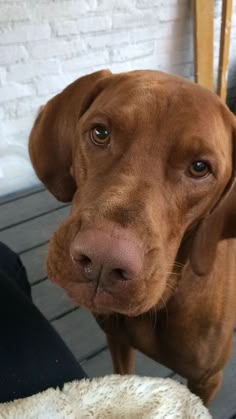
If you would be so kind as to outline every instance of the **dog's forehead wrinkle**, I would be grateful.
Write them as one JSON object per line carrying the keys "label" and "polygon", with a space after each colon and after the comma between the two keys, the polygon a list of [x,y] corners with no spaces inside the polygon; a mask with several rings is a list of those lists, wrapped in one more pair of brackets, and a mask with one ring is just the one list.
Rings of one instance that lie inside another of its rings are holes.
{"label": "dog's forehead wrinkle", "polygon": [[[130,102],[143,103],[153,102],[154,99],[160,103],[168,106],[174,104],[181,103],[189,105],[196,108],[204,106],[212,105],[214,102],[217,103],[215,96],[205,90],[186,80],[180,79],[177,77],[168,75],[163,77],[161,73],[146,72],[146,74],[139,72],[132,75],[127,73],[114,78],[113,83],[109,84],[105,90],[101,93],[100,98],[105,97],[106,95],[106,100],[111,103],[117,102],[121,105],[123,101],[126,103]],[[111,95],[109,95],[109,91],[113,91]],[[178,108],[174,109],[177,113]]]}
{"label": "dog's forehead wrinkle", "polygon": [[103,109],[107,109],[108,113],[112,113],[112,111],[120,113],[125,110],[128,112],[135,109],[141,113],[143,113],[139,110],[148,105],[152,107],[158,102],[159,106],[167,103],[168,94],[159,89],[163,88],[157,80],[145,79],[139,77],[134,79],[126,76],[118,84],[116,79],[101,93],[95,102],[103,104]]}
{"label": "dog's forehead wrinkle", "polygon": [[[172,96],[167,92],[158,92],[158,88],[153,89],[149,87],[138,86],[132,88],[130,92],[124,91],[118,100],[115,95],[107,100],[103,107],[103,116],[111,121],[111,124],[130,135],[125,142],[127,145],[131,142],[138,142],[139,151],[142,143],[144,151],[153,151],[152,146],[164,142],[177,142],[181,145],[183,136],[187,136],[188,132],[202,138],[202,144],[211,144],[215,147],[219,141],[217,133],[219,130],[219,111],[218,106],[212,107],[209,112],[208,107],[209,98],[204,102],[203,98],[193,98],[193,92],[189,91],[183,98],[182,93]],[[185,106],[189,100],[192,106]],[[207,113],[207,122],[205,112],[203,112],[203,107]],[[162,136],[163,131],[165,135]]]}

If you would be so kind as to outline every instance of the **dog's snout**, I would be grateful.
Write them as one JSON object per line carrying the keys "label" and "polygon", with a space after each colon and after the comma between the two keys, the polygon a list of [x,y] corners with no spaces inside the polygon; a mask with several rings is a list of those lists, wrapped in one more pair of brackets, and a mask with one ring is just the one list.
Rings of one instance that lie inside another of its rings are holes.
{"label": "dog's snout", "polygon": [[131,233],[124,231],[117,228],[107,232],[97,229],[89,229],[78,233],[71,245],[70,253],[77,269],[79,269],[83,277],[87,280],[94,281],[98,281],[104,284],[112,283],[113,280],[132,280],[138,278],[142,269],[143,259],[143,252],[139,242]]}

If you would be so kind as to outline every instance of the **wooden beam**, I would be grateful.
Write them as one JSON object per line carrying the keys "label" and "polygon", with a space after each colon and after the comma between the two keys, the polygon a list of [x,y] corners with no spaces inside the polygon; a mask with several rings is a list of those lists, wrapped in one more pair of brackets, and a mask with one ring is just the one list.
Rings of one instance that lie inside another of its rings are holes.
{"label": "wooden beam", "polygon": [[226,101],[227,90],[228,68],[229,54],[230,42],[231,26],[232,14],[232,10],[233,0],[222,0],[222,16],[221,29],[220,52],[219,62],[218,75],[218,80],[217,93],[221,98],[222,100]]}
{"label": "wooden beam", "polygon": [[213,64],[214,36],[214,0],[194,0],[194,39],[195,71],[195,81],[205,87],[211,90],[214,90],[213,69]]}

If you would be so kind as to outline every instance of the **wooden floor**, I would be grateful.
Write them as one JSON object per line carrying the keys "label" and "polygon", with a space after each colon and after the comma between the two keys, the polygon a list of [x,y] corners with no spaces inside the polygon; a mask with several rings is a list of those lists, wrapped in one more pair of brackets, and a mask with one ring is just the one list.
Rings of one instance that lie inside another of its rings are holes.
{"label": "wooden floor", "polygon": [[[36,305],[62,337],[90,377],[101,376],[112,372],[111,362],[104,335],[100,330],[93,318],[88,312],[73,305],[63,291],[48,280],[45,265],[45,259],[49,240],[54,230],[66,217],[70,209],[69,205],[60,204],[46,191],[41,186],[33,190],[27,191],[20,194],[0,199],[0,240],[20,254],[22,260],[26,267],[32,287],[33,298]],[[210,409],[215,419],[229,419],[236,418],[236,334],[234,352],[225,370],[225,375],[223,385]],[[136,372],[141,375],[166,377],[170,376],[182,380],[177,376],[173,372],[161,366],[142,355],[138,352]]]}

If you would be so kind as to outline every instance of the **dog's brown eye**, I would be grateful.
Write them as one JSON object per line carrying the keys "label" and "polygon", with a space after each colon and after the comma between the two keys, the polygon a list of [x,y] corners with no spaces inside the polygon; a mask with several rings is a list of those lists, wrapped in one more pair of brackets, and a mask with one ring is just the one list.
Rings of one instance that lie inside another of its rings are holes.
{"label": "dog's brown eye", "polygon": [[96,126],[98,127],[93,128],[90,133],[90,137],[92,141],[95,145],[103,146],[107,145],[110,141],[110,133],[106,127],[100,126]]}
{"label": "dog's brown eye", "polygon": [[211,170],[209,164],[203,161],[194,161],[191,165],[189,169],[189,175],[195,178],[200,178],[205,177],[209,174]]}

